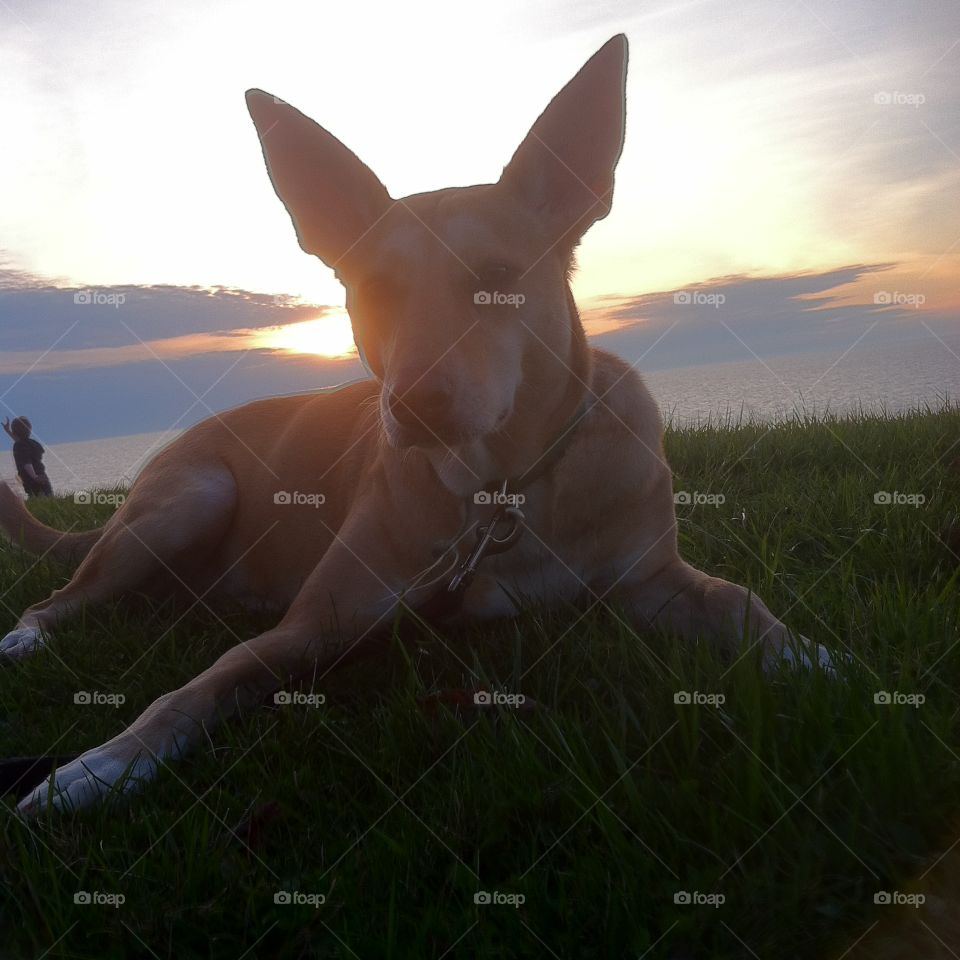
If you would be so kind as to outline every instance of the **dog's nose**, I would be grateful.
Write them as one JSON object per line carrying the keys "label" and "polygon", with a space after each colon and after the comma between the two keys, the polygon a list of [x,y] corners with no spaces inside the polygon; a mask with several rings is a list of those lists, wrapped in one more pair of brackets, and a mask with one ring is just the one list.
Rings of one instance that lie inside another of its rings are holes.
{"label": "dog's nose", "polygon": [[438,384],[423,383],[414,385],[406,389],[396,388],[390,392],[388,403],[391,414],[402,427],[412,430],[421,430],[441,427],[447,418],[451,401],[451,394],[449,390]]}

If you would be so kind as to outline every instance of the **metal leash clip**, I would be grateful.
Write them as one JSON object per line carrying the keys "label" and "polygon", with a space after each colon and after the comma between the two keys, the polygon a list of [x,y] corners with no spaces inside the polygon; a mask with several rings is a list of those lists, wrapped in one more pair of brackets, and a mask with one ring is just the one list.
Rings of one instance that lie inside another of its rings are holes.
{"label": "metal leash clip", "polygon": [[[460,565],[447,586],[447,592],[452,593],[466,589],[476,572],[476,568],[486,555],[502,553],[509,549],[517,542],[523,531],[524,516],[521,510],[514,506],[506,506],[501,502],[488,523],[477,527],[477,542],[472,550]],[[497,536],[497,529],[500,524],[505,522],[510,524],[503,536]],[[507,482],[503,481],[499,496],[501,501],[505,498]]]}

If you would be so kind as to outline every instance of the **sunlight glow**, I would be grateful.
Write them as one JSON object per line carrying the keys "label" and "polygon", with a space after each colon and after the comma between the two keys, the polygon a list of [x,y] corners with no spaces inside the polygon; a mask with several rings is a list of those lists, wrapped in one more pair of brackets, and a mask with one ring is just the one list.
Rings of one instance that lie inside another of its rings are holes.
{"label": "sunlight glow", "polygon": [[344,358],[354,356],[357,352],[348,315],[345,311],[334,311],[316,319],[267,328],[255,335],[256,346],[297,354],[312,354],[330,358]]}

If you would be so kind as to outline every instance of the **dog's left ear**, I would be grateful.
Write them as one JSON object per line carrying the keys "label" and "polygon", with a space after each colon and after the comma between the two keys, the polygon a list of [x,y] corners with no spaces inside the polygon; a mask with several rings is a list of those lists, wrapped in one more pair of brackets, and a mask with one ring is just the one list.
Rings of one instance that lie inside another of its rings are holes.
{"label": "dog's left ear", "polygon": [[516,192],[520,200],[547,218],[557,238],[568,237],[574,244],[593,222],[606,216],[611,207],[615,168],[623,146],[625,119],[625,88],[628,48],[626,35],[620,34],[611,39],[593,55],[575,76],[554,98],[538,119],[505,168],[500,182]]}

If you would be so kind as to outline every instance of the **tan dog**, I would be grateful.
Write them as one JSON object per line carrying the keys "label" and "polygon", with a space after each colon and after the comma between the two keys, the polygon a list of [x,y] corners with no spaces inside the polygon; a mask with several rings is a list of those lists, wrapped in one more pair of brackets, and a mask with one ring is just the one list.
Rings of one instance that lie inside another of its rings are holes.
{"label": "tan dog", "polygon": [[[618,35],[597,52],[541,115],[496,184],[442,190],[393,201],[375,175],[332,135],[287,104],[255,89],[246,95],[273,185],[292,218],[302,248],[330,265],[344,284],[357,343],[375,379],[324,393],[261,400],[212,418],[187,431],[146,466],[125,503],[99,532],[62,535],[34,521],[9,489],[0,501],[3,527],[30,549],[84,557],[68,586],[26,611],[0,652],[16,659],[35,651],[65,617],[166,577],[196,594],[271,602],[286,611],[276,627],[228,651],[198,677],[156,701],[120,735],[54,772],[54,804],[87,805],[112,787],[127,791],[155,774],[158,763],[187,749],[217,720],[266,696],[308,669],[328,670],[343,654],[344,638],[357,639],[389,621],[401,600],[415,609],[446,595],[461,617],[487,618],[513,615],[517,596],[548,605],[581,597],[610,600],[642,631],[659,626],[689,639],[708,636],[733,649],[747,636],[766,666],[786,660],[829,664],[824,650],[798,640],[747,590],[694,569],[678,557],[673,495],[657,407],[631,366],[588,345],[568,283],[575,246],[592,223],[608,214],[623,136],[627,39]],[[496,504],[524,496],[525,529],[514,545],[494,543],[464,592],[445,589],[474,547],[477,524],[487,524],[493,540],[508,541],[517,517]],[[36,811],[49,801],[45,785],[20,805]]]}

